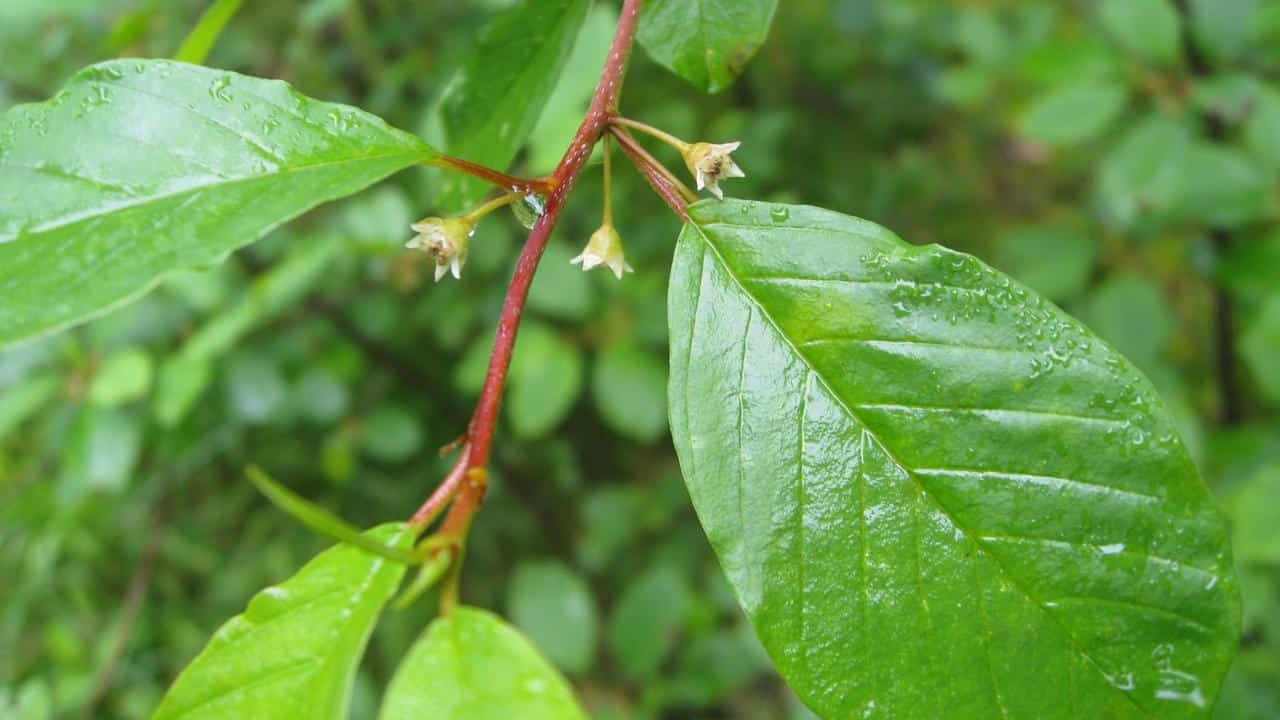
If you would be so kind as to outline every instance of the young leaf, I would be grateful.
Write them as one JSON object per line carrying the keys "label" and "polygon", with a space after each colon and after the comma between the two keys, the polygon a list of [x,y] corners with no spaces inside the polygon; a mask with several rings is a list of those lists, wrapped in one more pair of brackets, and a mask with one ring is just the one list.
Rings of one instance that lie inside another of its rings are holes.
{"label": "young leaf", "polygon": [[679,457],[698,514],[742,605],[782,673],[807,704],[824,717],[890,716],[967,718],[1202,717],[1208,713],[1239,638],[1238,597],[1225,527],[1154,389],[1127,361],[1056,307],[973,258],[937,246],[913,247],[872,223],[814,208],[727,201],[696,203],[679,241],[671,284],[671,423]]}
{"label": "young leaf", "polygon": [[418,564],[421,560],[411,552],[372,539],[326,509],[311,503],[277,482],[257,467],[249,467],[246,472],[250,480],[264,496],[280,509],[316,532],[380,557],[407,565]]}
{"label": "young leaf", "polygon": [[211,264],[278,225],[323,202],[349,195],[396,171],[435,156],[433,149],[360,110],[311,100],[284,84],[168,61],[129,60],[99,64],[78,73],[56,97],[46,103],[14,107],[0,119],[0,345],[80,322],[145,291],[167,272]]}
{"label": "young leaf", "polygon": [[513,720],[586,720],[566,682],[522,635],[493,614],[480,610],[461,607],[433,622],[413,647],[393,678],[379,716],[380,720]]}
{"label": "young leaf", "polygon": [[[208,718],[253,718],[261,720],[336,720],[347,717],[348,703],[356,668],[378,616],[398,585],[405,567],[347,545],[339,545],[318,555],[289,580],[260,592],[250,601],[246,611],[224,624],[206,647],[180,675],[163,700],[152,720],[192,720]],[[366,540],[406,549],[414,534],[403,524],[387,524],[366,532]]]}
{"label": "young leaf", "polygon": [[777,0],[651,0],[641,20],[637,38],[653,59],[706,92],[717,93],[729,87],[766,39],[778,4]]}
{"label": "young leaf", "polygon": [[[588,10],[589,0],[526,0],[497,15],[482,32],[473,55],[452,82],[441,101],[439,120],[448,154],[492,167],[503,168],[509,165],[537,123],[573,49]],[[490,186],[485,182],[456,173],[444,175],[440,203],[445,208],[461,209],[481,198]]]}

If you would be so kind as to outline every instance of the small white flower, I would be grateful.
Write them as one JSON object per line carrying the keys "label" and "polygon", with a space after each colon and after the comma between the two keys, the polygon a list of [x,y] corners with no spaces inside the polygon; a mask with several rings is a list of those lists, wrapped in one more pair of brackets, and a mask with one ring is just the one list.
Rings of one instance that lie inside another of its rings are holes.
{"label": "small white flower", "polygon": [[432,256],[436,264],[435,278],[437,282],[450,272],[458,280],[467,259],[470,237],[474,231],[474,222],[464,218],[444,218],[432,217],[421,220],[410,227],[418,234],[405,245],[409,248],[423,250]]}
{"label": "small white flower", "polygon": [[634,272],[634,269],[625,261],[623,244],[620,237],[614,227],[610,224],[605,224],[594,233],[581,254],[571,260],[571,264],[580,264],[585,272],[599,266],[607,266],[619,280],[625,272]]}
{"label": "small white flower", "polygon": [[689,145],[683,153],[686,164],[696,180],[698,190],[707,189],[718,198],[723,199],[723,193],[718,183],[723,179],[746,177],[745,174],[730,155],[741,146],[740,141],[722,144],[713,144],[702,142]]}

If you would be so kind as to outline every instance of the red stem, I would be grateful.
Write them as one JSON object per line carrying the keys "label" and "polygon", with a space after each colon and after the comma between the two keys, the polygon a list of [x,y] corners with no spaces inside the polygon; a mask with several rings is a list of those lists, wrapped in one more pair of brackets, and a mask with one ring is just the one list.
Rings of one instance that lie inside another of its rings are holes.
{"label": "red stem", "polygon": [[[610,116],[616,112],[626,66],[633,44],[639,16],[644,0],[624,0],[612,47],[587,115],[549,182],[551,189],[545,212],[531,233],[522,250],[502,308],[495,343],[482,392],[467,432],[470,449],[467,461],[467,469],[482,469],[487,466],[505,384],[520,322],[535,272],[568,196],[590,156],[592,149],[607,129]],[[485,487],[483,482],[463,483],[440,532],[462,537],[470,525],[471,517],[483,499]]]}
{"label": "red stem", "polygon": [[441,484],[436,490],[411,518],[408,524],[421,528],[427,527],[458,491],[468,468],[470,449],[469,445],[464,445],[454,466]]}
{"label": "red stem", "polygon": [[683,221],[688,221],[687,205],[689,200],[681,189],[673,183],[666,170],[632,138],[623,130],[615,126],[609,129],[611,134],[654,190]]}
{"label": "red stem", "polygon": [[488,167],[456,157],[442,155],[433,162],[437,164],[451,168],[489,182],[506,190],[523,194],[534,192],[546,194],[552,191],[554,184],[554,180],[550,178],[529,179],[508,175]]}

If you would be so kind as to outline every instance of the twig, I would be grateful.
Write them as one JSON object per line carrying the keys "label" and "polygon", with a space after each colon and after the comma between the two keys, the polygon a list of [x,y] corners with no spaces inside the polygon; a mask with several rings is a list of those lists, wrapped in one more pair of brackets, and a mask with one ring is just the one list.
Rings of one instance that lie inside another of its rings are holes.
{"label": "twig", "polygon": [[132,631],[144,603],[153,574],[155,558],[159,547],[159,529],[153,521],[150,531],[151,535],[135,570],[130,579],[122,607],[120,623],[112,649],[99,674],[89,700],[82,709],[81,717],[90,718],[95,716],[94,711],[110,690],[121,659],[126,651],[132,635]]}
{"label": "twig", "polygon": [[567,195],[572,190],[594,147],[608,127],[609,118],[616,113],[625,70],[633,44],[643,0],[625,0],[611,49],[587,115],[549,182],[551,189],[545,212],[531,233],[522,250],[503,305],[495,342],[482,392],[467,432],[470,449],[467,464],[469,476],[472,469],[482,471],[474,481],[462,483],[452,507],[441,527],[441,534],[463,538],[471,524],[472,516],[483,500],[486,485],[483,481],[483,471],[487,466],[507,375],[522,314],[537,267],[564,206]]}

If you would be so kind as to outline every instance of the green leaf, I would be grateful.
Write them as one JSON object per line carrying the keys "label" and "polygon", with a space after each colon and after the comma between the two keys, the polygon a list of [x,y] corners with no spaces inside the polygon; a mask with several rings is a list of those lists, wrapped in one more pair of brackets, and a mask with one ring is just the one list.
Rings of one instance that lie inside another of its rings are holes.
{"label": "green leaf", "polygon": [[1059,88],[1036,100],[1026,111],[1020,121],[1020,130],[1030,138],[1056,146],[1068,146],[1094,139],[1109,127],[1124,109],[1128,101],[1128,90],[1123,84],[1099,80]]}
{"label": "green leaf", "polygon": [[[264,275],[255,279],[248,293],[232,307],[209,320],[185,342],[179,352],[162,365],[155,403],[156,416],[163,425],[172,426],[180,421],[203,392],[211,378],[213,362],[232,350],[246,334],[296,301],[319,281],[340,249],[340,243],[333,237],[309,240],[295,249],[281,262]],[[256,404],[261,399],[250,393],[249,404]]]}
{"label": "green leaf", "polygon": [[1251,156],[1234,148],[1207,143],[1194,143],[1185,156],[1182,171],[1184,193],[1177,209],[1180,215],[1218,227],[1234,228],[1266,217],[1274,212],[1275,206],[1273,184]]}
{"label": "green leaf", "polygon": [[553,561],[525,562],[517,567],[508,587],[507,609],[512,621],[556,666],[569,673],[583,673],[590,669],[595,656],[598,620],[594,597],[585,581],[564,564]]}
{"label": "green leaf", "polygon": [[96,404],[107,406],[122,404],[142,397],[150,389],[153,367],[150,356],[143,350],[136,348],[130,348],[113,354],[104,360],[90,387],[89,399]]}
{"label": "green leaf", "polygon": [[1182,194],[1185,159],[1190,153],[1193,135],[1188,123],[1153,113],[1128,131],[1104,159],[1099,175],[1098,200],[1110,216],[1123,226],[1133,225],[1145,214],[1168,214],[1176,208]]}
{"label": "green leaf", "polygon": [[1261,1],[1257,0],[1188,0],[1191,16],[1191,26],[1197,42],[1212,59],[1220,61],[1235,60],[1248,50],[1255,40],[1258,30],[1263,26],[1259,21]]}
{"label": "green leaf", "polygon": [[380,720],[512,720],[586,720],[567,684],[525,638],[495,615],[482,610],[460,607],[448,615],[435,620],[412,648],[393,678],[379,716]]}
{"label": "green leaf", "polygon": [[1255,158],[1274,173],[1280,172],[1280,92],[1267,88],[1259,92],[1244,129],[1246,143]]}
{"label": "green leaf", "polygon": [[[443,146],[450,155],[499,169],[507,168],[535,127],[573,49],[589,7],[589,0],[524,0],[497,15],[481,33],[472,56],[451,83],[441,101],[439,120],[443,134]],[[491,187],[488,183],[455,172],[444,175],[438,203],[448,210],[459,210],[481,198]]]}
{"label": "green leaf", "polygon": [[667,431],[667,412],[665,392],[666,372],[662,364],[648,353],[627,345],[617,345],[600,353],[593,373],[592,390],[596,407],[607,424],[620,433],[638,442],[653,443]]}
{"label": "green leaf", "polygon": [[641,19],[637,39],[654,60],[706,92],[717,93],[729,87],[766,40],[779,0],[650,0]]}
{"label": "green leaf", "polygon": [[1280,406],[1280,292],[1274,292],[1262,307],[1257,316],[1250,324],[1241,341],[1241,352],[1265,396],[1275,405]]}
{"label": "green leaf", "polygon": [[175,60],[195,64],[203,63],[224,29],[243,4],[243,0],[216,0],[206,10],[195,27],[186,38],[175,56]]}
{"label": "green leaf", "polygon": [[114,409],[91,406],[84,408],[73,426],[69,445],[63,457],[64,461],[60,481],[60,490],[63,500],[78,500],[91,490],[119,492],[129,483],[141,452],[142,432],[137,416]]}
{"label": "green leaf", "polygon": [[513,431],[521,437],[534,438],[546,435],[564,420],[580,395],[583,370],[580,350],[567,342],[548,326],[527,323],[521,330],[512,361],[508,409],[508,415]]}
{"label": "green leaf", "polygon": [[1181,24],[1177,9],[1167,0],[1103,0],[1098,10],[1100,20],[1107,33],[1119,44],[1127,50],[1150,62],[1167,65],[1175,64],[1179,56]]}
{"label": "green leaf", "polygon": [[624,590],[610,617],[608,632],[609,645],[623,672],[632,678],[643,679],[652,676],[674,647],[680,633],[688,622],[692,593],[687,583],[676,568],[670,565],[658,565],[637,577]]}
{"label": "green leaf", "polygon": [[57,378],[51,375],[41,375],[22,382],[14,386],[7,387],[0,391],[0,440],[4,439],[7,435],[36,413],[54,398],[61,384]]}
{"label": "green leaf", "polygon": [[323,202],[349,195],[394,172],[435,156],[433,149],[358,109],[310,100],[282,82],[264,80],[168,61],[131,60],[102,63],[82,71],[50,102],[15,107],[0,118],[0,338],[1,345],[80,322],[140,294],[173,270],[209,265],[280,224]]}
{"label": "green leaf", "polygon": [[[346,719],[353,678],[369,637],[384,606],[398,586],[405,567],[348,545],[338,545],[320,554],[284,583],[266,588],[253,597],[244,612],[224,624],[171,687],[152,720],[187,720],[223,718],[334,720]],[[369,541],[406,549],[414,534],[402,523],[378,526],[363,535]]]}
{"label": "green leaf", "polygon": [[249,467],[246,472],[250,480],[264,496],[280,509],[314,531],[335,540],[355,547],[379,557],[406,565],[419,564],[420,558],[414,554],[383,542],[372,540],[359,530],[327,510],[306,500],[275,481],[259,468]]}
{"label": "green leaf", "polygon": [[1048,298],[1057,301],[1073,298],[1082,292],[1087,286],[1096,261],[1097,247],[1094,236],[1072,223],[1053,223],[1015,228],[1001,235],[996,250],[996,265],[1017,279]]}
{"label": "green leaf", "polygon": [[1259,470],[1232,499],[1232,513],[1235,535],[1235,546],[1239,559],[1244,563],[1262,563],[1280,566],[1280,535],[1275,526],[1275,509],[1280,506],[1280,465],[1269,465]]}
{"label": "green leaf", "polygon": [[1153,367],[1168,343],[1177,322],[1159,287],[1142,277],[1121,276],[1109,280],[1097,288],[1090,296],[1083,317],[1091,329],[1137,366],[1143,368]]}
{"label": "green leaf", "polygon": [[824,717],[886,716],[968,718],[1203,717],[1212,703],[1239,638],[1238,597],[1226,529],[1154,389],[1127,361],[1054,306],[974,258],[933,245],[913,247],[875,224],[815,208],[728,201],[695,203],[678,244],[670,288],[672,429],[693,503],[736,593],[780,671],[806,703]]}
{"label": "green leaf", "polygon": [[405,408],[393,405],[385,405],[378,408],[365,420],[361,430],[361,443],[364,450],[371,456],[380,461],[393,463],[402,462],[410,458],[421,448],[423,441],[423,432],[419,418]]}

